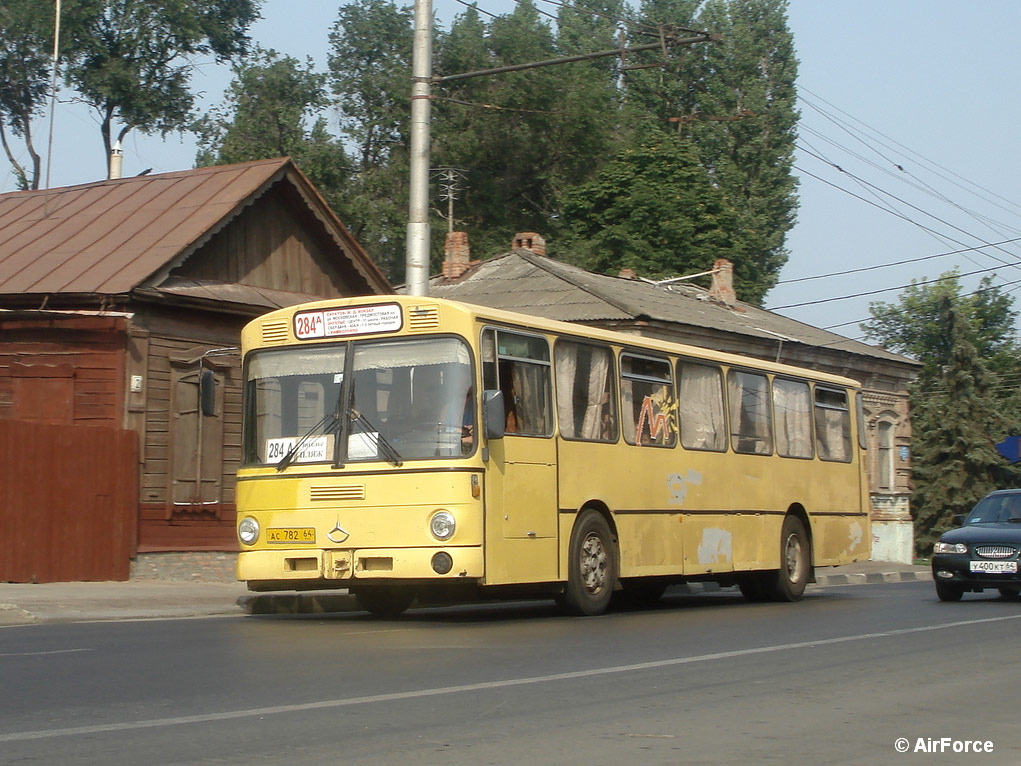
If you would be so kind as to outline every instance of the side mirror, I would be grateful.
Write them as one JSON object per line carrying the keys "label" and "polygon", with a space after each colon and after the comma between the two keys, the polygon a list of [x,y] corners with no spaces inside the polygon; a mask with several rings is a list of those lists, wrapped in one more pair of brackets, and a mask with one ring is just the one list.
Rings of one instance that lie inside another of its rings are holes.
{"label": "side mirror", "polygon": [[955,514],[952,518],[954,525],[959,526],[963,526],[965,522],[966,516],[965,514]]}
{"label": "side mirror", "polygon": [[199,389],[200,411],[203,416],[212,416],[216,414],[215,409],[216,398],[215,389],[215,375],[213,371],[209,370],[204,370],[201,374],[199,382]]}
{"label": "side mirror", "polygon": [[506,425],[503,392],[499,390],[484,390],[483,395],[483,416],[485,428],[486,439],[499,439],[504,437]]}

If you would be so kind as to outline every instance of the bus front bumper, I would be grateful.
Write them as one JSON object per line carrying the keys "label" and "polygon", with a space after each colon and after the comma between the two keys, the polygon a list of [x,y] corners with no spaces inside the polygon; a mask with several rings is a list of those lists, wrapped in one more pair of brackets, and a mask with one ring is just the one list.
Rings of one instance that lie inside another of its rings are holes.
{"label": "bus front bumper", "polygon": [[252,589],[268,589],[271,582],[274,589],[301,589],[311,587],[348,587],[354,581],[404,580],[433,581],[482,579],[485,573],[482,547],[378,548],[347,550],[299,549],[241,551],[237,561],[237,580],[248,582]]}

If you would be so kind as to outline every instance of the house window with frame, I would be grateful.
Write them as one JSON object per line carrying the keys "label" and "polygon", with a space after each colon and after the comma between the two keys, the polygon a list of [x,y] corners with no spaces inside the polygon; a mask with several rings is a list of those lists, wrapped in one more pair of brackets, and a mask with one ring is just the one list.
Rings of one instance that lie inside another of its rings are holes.
{"label": "house window with frame", "polygon": [[877,489],[890,491],[894,488],[894,440],[895,428],[894,423],[887,420],[882,420],[877,423]]}

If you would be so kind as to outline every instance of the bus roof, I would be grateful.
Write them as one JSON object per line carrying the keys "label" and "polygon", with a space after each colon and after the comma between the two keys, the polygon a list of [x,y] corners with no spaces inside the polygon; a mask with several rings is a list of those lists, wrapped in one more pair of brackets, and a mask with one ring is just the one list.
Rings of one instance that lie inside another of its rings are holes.
{"label": "bus roof", "polygon": [[[301,342],[294,338],[290,319],[294,314],[354,306],[400,305],[404,314],[423,317],[429,316],[431,321],[419,323],[417,328],[425,325],[434,330],[440,323],[441,315],[460,315],[464,320],[492,324],[529,331],[563,335],[698,359],[739,367],[749,367],[777,374],[800,377],[847,387],[859,388],[861,383],[853,379],[806,368],[769,361],[756,357],[718,351],[711,348],[551,319],[430,296],[384,295],[372,295],[327,300],[295,305],[270,312],[248,323],[242,331],[242,346],[246,352],[256,345],[282,345],[289,342]],[[265,336],[264,327],[268,324],[279,325],[283,319],[287,321],[288,335],[275,335],[276,343],[260,343],[255,339]],[[402,330],[393,335],[421,334],[424,329],[415,329],[416,322],[405,322]],[[345,340],[363,337],[367,335],[344,335],[334,339]]]}

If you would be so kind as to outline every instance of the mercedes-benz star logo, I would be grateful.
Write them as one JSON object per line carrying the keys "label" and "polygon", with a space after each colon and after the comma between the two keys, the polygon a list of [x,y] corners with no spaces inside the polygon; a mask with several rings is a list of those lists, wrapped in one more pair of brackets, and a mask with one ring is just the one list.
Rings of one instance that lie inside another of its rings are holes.
{"label": "mercedes-benz star logo", "polygon": [[347,540],[350,534],[339,524],[339,518],[333,529],[327,533],[327,537],[334,543],[341,543]]}

